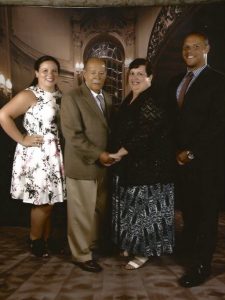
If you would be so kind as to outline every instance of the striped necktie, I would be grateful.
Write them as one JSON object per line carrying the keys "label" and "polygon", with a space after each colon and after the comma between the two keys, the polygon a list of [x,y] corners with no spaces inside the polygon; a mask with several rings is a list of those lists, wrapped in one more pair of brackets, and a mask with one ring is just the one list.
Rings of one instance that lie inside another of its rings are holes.
{"label": "striped necktie", "polygon": [[100,94],[99,93],[96,97],[99,102],[101,109],[101,110],[105,116],[105,102],[103,96]]}
{"label": "striped necktie", "polygon": [[185,77],[184,81],[179,93],[178,98],[178,106],[181,108],[183,104],[184,98],[188,87],[194,75],[193,72],[188,72]]}

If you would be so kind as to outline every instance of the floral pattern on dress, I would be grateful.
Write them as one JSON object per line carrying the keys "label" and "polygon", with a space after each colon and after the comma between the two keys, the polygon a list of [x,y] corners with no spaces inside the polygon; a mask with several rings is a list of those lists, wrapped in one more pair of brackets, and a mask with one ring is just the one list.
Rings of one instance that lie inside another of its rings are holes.
{"label": "floral pattern on dress", "polygon": [[52,204],[63,201],[66,196],[64,171],[62,153],[59,139],[59,135],[57,123],[57,116],[59,113],[59,105],[58,103],[61,98],[61,93],[58,91],[52,93],[43,90],[37,86],[32,86],[27,89],[33,92],[37,99],[37,103],[28,109],[24,116],[23,125],[27,135],[31,135],[35,134],[42,135],[44,139],[43,144],[39,147],[25,147],[18,143],[15,152],[13,166],[11,188],[11,196],[15,199],[21,199],[26,203],[30,203],[35,205]]}

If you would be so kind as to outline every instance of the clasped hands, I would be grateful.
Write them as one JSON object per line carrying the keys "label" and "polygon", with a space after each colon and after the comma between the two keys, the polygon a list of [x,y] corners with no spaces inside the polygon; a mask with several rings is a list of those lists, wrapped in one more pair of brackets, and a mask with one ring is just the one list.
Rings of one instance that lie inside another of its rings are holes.
{"label": "clasped hands", "polygon": [[102,152],[100,155],[99,159],[102,165],[109,167],[110,166],[120,161],[123,157],[124,156],[128,154],[128,152],[125,148],[121,147],[116,153]]}

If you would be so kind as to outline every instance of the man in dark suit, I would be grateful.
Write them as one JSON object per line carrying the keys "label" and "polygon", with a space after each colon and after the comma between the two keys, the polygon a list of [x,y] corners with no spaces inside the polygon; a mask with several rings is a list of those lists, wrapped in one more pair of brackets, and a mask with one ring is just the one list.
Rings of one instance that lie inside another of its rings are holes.
{"label": "man in dark suit", "polygon": [[104,220],[107,216],[106,210],[107,206],[107,190],[106,169],[104,166],[112,163],[113,159],[109,157],[109,153],[105,151],[109,132],[109,121],[112,105],[110,96],[102,90],[106,77],[106,66],[104,60],[97,58],[89,58],[84,67],[83,73],[85,82],[79,87],[63,97],[61,109],[61,117],[62,131],[65,138],[65,166],[67,190],[68,234],[68,240],[74,263],[84,270],[92,272],[100,272],[102,268],[93,257],[92,249],[98,247],[104,225]]}
{"label": "man in dark suit", "polygon": [[176,128],[178,145],[177,154],[177,158],[179,177],[178,175],[179,182],[178,186],[183,220],[182,244],[185,245],[186,254],[190,254],[191,260],[190,269],[180,278],[179,282],[182,286],[187,287],[197,286],[205,281],[209,276],[211,272],[211,263],[216,244],[217,234],[219,203],[218,199],[219,191],[223,185],[218,183],[224,182],[224,157],[225,147],[224,143],[225,111],[225,80],[224,76],[207,65],[207,55],[210,48],[207,37],[200,33],[190,33],[185,37],[182,50],[183,58],[187,67],[187,74],[182,74],[173,79],[170,85],[169,96],[171,101],[176,105],[177,114],[176,121],[177,119]]}

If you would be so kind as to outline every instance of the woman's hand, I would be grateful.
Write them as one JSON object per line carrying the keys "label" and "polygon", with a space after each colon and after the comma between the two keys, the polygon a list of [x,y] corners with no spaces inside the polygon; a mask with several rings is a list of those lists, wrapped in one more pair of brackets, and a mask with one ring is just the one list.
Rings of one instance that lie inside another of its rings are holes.
{"label": "woman's hand", "polygon": [[35,135],[37,134],[33,135],[26,135],[24,136],[22,141],[21,142],[22,145],[26,147],[40,147],[43,143],[43,136],[39,135]]}
{"label": "woman's hand", "polygon": [[128,154],[128,151],[123,147],[121,147],[118,151],[117,153],[122,157]]}
{"label": "woman's hand", "polygon": [[114,159],[114,162],[119,162],[122,158],[123,157],[119,155],[118,152],[116,153],[109,154],[110,157]]}
{"label": "woman's hand", "polygon": [[125,148],[121,147],[118,151],[117,153],[113,153],[108,155],[116,161],[114,162],[119,162],[123,157],[124,156],[128,154],[128,152]]}

